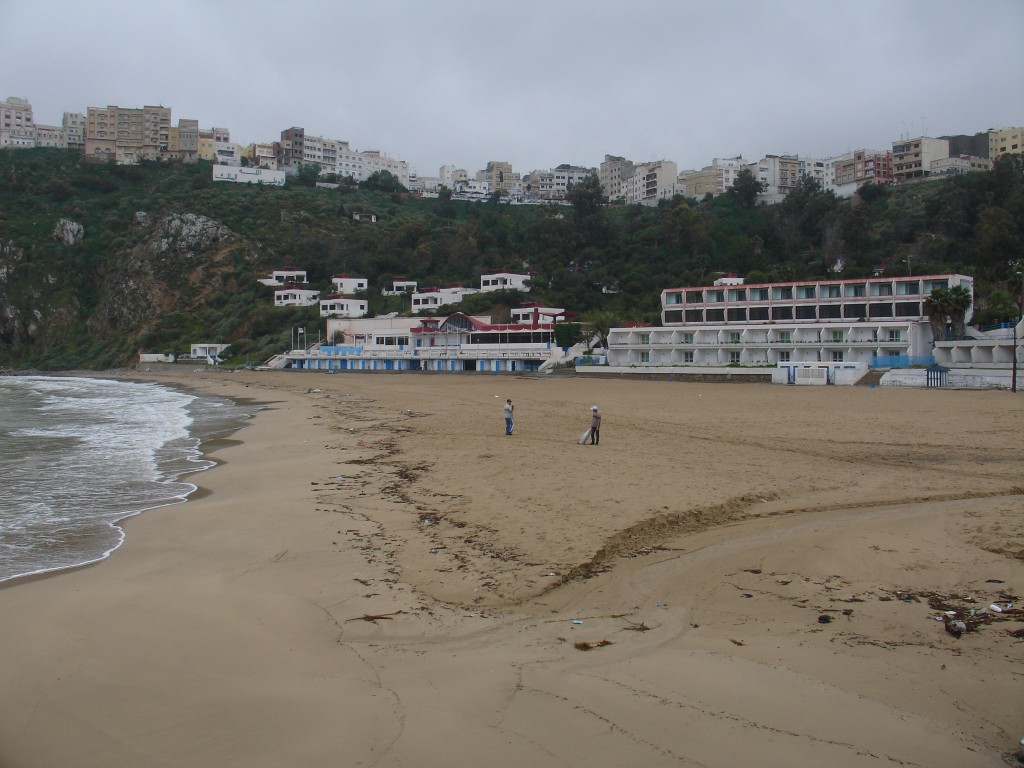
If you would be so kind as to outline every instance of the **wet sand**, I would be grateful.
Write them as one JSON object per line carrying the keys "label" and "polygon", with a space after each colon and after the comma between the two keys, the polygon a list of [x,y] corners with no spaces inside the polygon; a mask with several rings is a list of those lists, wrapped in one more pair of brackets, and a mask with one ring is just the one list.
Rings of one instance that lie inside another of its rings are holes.
{"label": "wet sand", "polygon": [[[186,504],[154,510],[125,522],[127,542],[102,564],[0,588],[0,766],[482,766],[741,766],[1005,766],[1024,730],[1024,615],[992,612],[957,639],[934,616],[1014,601],[1024,592],[1024,400],[1010,393],[419,374],[339,374],[176,370],[129,375],[266,404],[249,425],[210,449],[221,465],[194,478],[204,489]],[[605,416],[600,446],[576,445],[594,402]],[[516,433],[505,437],[502,407],[507,396],[516,404]]]}

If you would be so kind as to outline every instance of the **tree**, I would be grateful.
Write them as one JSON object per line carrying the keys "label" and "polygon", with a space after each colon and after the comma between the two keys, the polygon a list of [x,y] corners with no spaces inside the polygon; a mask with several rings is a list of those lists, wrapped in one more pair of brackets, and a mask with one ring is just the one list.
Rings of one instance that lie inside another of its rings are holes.
{"label": "tree", "polygon": [[301,186],[314,187],[319,179],[321,172],[321,166],[316,163],[304,163],[299,167],[297,175],[297,184]]}
{"label": "tree", "polygon": [[757,179],[749,168],[743,168],[738,174],[732,186],[728,189],[728,194],[742,205],[746,207],[751,208],[756,205],[758,195],[762,193],[765,189],[765,185]]}
{"label": "tree", "polygon": [[973,298],[969,289],[962,285],[957,285],[948,290],[948,308],[954,337],[961,338],[965,335],[965,319],[966,313],[973,303]]}
{"label": "tree", "polygon": [[389,193],[395,193],[406,192],[407,190],[394,175],[385,170],[373,172],[365,181],[359,183],[359,187],[363,189]]}
{"label": "tree", "polygon": [[583,336],[589,345],[607,348],[608,344],[607,340],[611,328],[620,323],[620,318],[616,313],[602,310],[592,310],[581,315]]}
{"label": "tree", "polygon": [[565,199],[572,205],[578,220],[582,220],[599,212],[601,206],[605,201],[604,191],[596,174],[590,174],[577,184],[568,183]]}
{"label": "tree", "polygon": [[932,330],[933,342],[945,339],[947,319],[952,312],[952,303],[950,292],[945,289],[937,288],[924,300],[924,307]]}

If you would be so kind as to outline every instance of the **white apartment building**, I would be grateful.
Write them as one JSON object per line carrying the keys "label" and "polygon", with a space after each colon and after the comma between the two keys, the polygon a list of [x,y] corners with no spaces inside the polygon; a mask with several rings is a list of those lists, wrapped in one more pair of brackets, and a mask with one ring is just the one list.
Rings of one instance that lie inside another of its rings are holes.
{"label": "white apartment building", "polygon": [[937,177],[955,175],[978,171],[991,171],[993,167],[992,159],[974,157],[965,154],[953,157],[940,159],[932,162],[930,175]]}
{"label": "white apartment building", "polygon": [[66,143],[68,148],[80,151],[84,151],[85,146],[86,126],[86,117],[84,113],[70,112],[64,112],[62,119],[62,126],[64,130]]}
{"label": "white apartment building", "polygon": [[[799,185],[801,178],[801,161],[796,155],[767,155],[749,166],[754,176],[764,187],[763,191],[759,197],[760,201],[771,203],[779,202],[795,188]],[[822,178],[825,170],[822,169]]]}
{"label": "white apartment building", "polygon": [[414,280],[410,280],[403,278],[394,278],[391,283],[391,287],[382,289],[382,295],[400,295],[417,292],[418,282]]}
{"label": "white apartment building", "polygon": [[35,146],[40,147],[58,148],[67,149],[67,134],[62,126],[46,125],[37,123],[35,126]]}
{"label": "white apartment building", "polygon": [[35,146],[35,126],[31,104],[26,99],[18,97],[9,97],[4,101],[0,102],[0,147],[8,147],[27,148]]}
{"label": "white apartment building", "polygon": [[635,174],[635,167],[633,163],[625,158],[606,154],[604,160],[599,166],[598,175],[604,195],[609,201],[625,199],[624,183]]}
{"label": "white apartment building", "polygon": [[678,172],[676,163],[672,161],[662,160],[637,165],[633,176],[629,179],[623,181],[624,200],[628,204],[635,203],[652,206],[657,204],[659,200],[672,198],[676,193]]}
{"label": "white apartment building", "polygon": [[871,364],[880,360],[926,358],[932,354],[932,335],[923,300],[934,290],[964,286],[973,294],[973,277],[957,274],[675,288],[662,291],[662,328],[613,328],[609,335],[608,363],[610,367],[646,369],[729,366],[765,366],[795,364]]}
{"label": "white apartment building", "polygon": [[444,165],[440,167],[438,174],[440,185],[444,186],[453,191],[454,191],[461,185],[463,185],[469,181],[468,172],[464,169],[457,168],[454,166]]}
{"label": "white apartment building", "polygon": [[406,161],[395,159],[383,154],[377,150],[370,150],[361,153],[365,167],[366,178],[377,172],[386,171],[390,173],[404,186],[408,189],[409,181],[409,166]]}
{"label": "white apartment building", "polygon": [[949,141],[945,139],[937,139],[926,137],[919,137],[893,143],[892,149],[893,161],[893,178],[897,183],[930,176],[932,165],[935,161],[949,158]]}
{"label": "white apartment building", "polygon": [[523,197],[527,200],[559,200],[564,199],[568,191],[569,185],[577,185],[596,173],[594,169],[567,165],[563,164],[554,169],[546,170],[535,170],[522,179],[520,185],[523,191]]}
{"label": "white apartment building", "polygon": [[861,149],[832,158],[824,162],[823,188],[832,190],[837,196],[848,198],[852,196],[860,186],[869,182],[880,183],[892,183],[892,153],[888,150]]}

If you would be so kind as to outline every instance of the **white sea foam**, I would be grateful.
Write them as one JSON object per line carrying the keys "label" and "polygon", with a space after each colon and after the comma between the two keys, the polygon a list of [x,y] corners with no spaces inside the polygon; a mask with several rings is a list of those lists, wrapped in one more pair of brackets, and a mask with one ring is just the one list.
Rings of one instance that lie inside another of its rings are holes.
{"label": "white sea foam", "polygon": [[105,557],[122,542],[123,533],[116,521],[144,510],[184,500],[196,487],[180,477],[212,465],[200,455],[199,442],[205,436],[237,427],[249,412],[225,399],[201,397],[157,385],[72,377],[0,377],[0,579],[83,564]]}

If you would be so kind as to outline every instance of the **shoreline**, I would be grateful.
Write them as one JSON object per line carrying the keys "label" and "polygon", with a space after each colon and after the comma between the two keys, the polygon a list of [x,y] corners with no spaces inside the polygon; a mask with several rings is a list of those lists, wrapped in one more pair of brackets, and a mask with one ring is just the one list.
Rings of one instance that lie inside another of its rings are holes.
{"label": "shoreline", "polygon": [[[1024,524],[1019,513],[1024,452],[1015,445],[1024,414],[998,393],[805,393],[762,385],[666,387],[663,383],[377,377],[127,373],[126,379],[174,384],[209,394],[271,402],[203,456],[218,461],[186,502],[134,515],[132,538],[103,562],[0,589],[0,610],[19,631],[0,634],[0,652],[20,662],[0,672],[8,696],[0,708],[0,765],[136,765],[226,765],[335,764],[342,748],[354,764],[702,764],[874,765],[886,762],[1001,766],[1024,731],[1018,696],[1023,646],[995,623],[955,640],[929,617],[928,595],[974,594],[979,604],[1024,589]],[[601,447],[576,446],[575,439],[592,400],[606,416]],[[517,434],[506,440],[499,406],[509,394],[517,406]]]}

